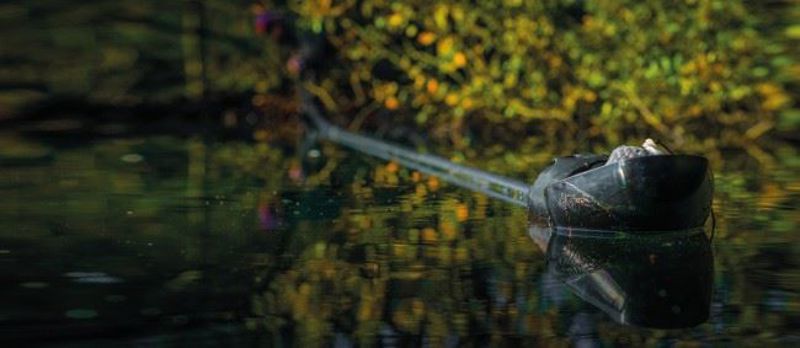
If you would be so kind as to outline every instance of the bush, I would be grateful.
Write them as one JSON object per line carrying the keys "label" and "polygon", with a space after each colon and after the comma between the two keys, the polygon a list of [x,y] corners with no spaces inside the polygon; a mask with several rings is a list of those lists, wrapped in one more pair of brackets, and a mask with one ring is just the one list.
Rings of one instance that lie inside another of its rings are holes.
{"label": "bush", "polygon": [[361,108],[374,103],[390,110],[404,110],[396,115],[412,115],[420,125],[459,128],[465,121],[480,120],[519,134],[532,128],[541,134],[578,136],[615,143],[626,137],[656,136],[679,146],[740,145],[772,131],[782,115],[796,115],[793,98],[789,93],[791,70],[797,71],[783,33],[793,33],[781,27],[783,6],[737,1],[689,0],[667,4],[660,1],[521,1],[517,0],[461,2],[354,0],[305,0],[292,7],[308,30],[324,31],[344,62],[331,70],[318,82],[325,92],[342,107]]}

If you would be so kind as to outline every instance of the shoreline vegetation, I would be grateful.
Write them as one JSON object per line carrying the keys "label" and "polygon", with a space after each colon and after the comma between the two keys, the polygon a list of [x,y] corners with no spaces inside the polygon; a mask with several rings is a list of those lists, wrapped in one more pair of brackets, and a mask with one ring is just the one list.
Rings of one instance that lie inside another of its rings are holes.
{"label": "shoreline vegetation", "polygon": [[[548,1],[531,4],[515,1],[469,5],[454,3],[304,0],[297,3],[201,0],[182,3],[142,5],[134,1],[104,1],[76,7],[59,0],[31,4],[16,0],[0,5],[4,41],[11,44],[0,55],[0,121],[13,123],[31,117],[57,118],[98,107],[88,115],[126,111],[132,123],[172,118],[190,123],[203,114],[215,125],[230,125],[233,118],[244,135],[250,131],[258,141],[259,127],[284,117],[269,110],[284,101],[281,110],[296,114],[294,96],[292,58],[304,43],[276,39],[275,28],[259,28],[255,18],[266,12],[283,18],[276,29],[320,37],[330,46],[309,88],[336,117],[335,121],[352,129],[381,133],[382,128],[402,126],[462,153],[480,139],[500,139],[501,146],[537,149],[562,139],[580,139],[584,143],[561,145],[565,151],[601,151],[632,139],[654,136],[686,152],[703,153],[718,161],[728,149],[744,150],[761,164],[774,163],[774,142],[796,143],[800,115],[796,95],[798,63],[791,59],[797,53],[798,28],[789,20],[794,10],[789,4],[688,0],[667,8],[656,1]],[[158,111],[161,115],[136,116],[137,109]]]}

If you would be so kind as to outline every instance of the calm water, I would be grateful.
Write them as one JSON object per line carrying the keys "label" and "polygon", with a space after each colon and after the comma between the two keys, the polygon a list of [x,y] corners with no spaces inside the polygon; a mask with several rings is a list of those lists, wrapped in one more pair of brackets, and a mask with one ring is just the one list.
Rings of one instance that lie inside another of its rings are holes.
{"label": "calm water", "polygon": [[[579,344],[670,346],[687,343],[725,345],[800,344],[800,212],[800,161],[795,147],[778,146],[758,162],[742,151],[725,154],[726,163],[715,163],[717,229],[708,244],[709,229],[687,236],[648,238],[603,238],[589,234],[570,239],[531,223],[525,210],[324,142],[299,151],[300,138],[284,137],[278,146],[159,137],[82,141],[68,136],[46,141],[3,132],[0,143],[0,341],[68,345],[127,343],[178,345],[387,345],[480,346],[512,343],[561,346]],[[513,154],[471,161],[483,163],[502,173],[532,180],[535,170],[522,174],[502,161],[515,160]],[[658,321],[669,326],[691,326],[677,329],[654,329],[637,326]],[[703,309],[704,291],[711,294],[711,303]],[[549,153],[532,160],[541,167]]]}

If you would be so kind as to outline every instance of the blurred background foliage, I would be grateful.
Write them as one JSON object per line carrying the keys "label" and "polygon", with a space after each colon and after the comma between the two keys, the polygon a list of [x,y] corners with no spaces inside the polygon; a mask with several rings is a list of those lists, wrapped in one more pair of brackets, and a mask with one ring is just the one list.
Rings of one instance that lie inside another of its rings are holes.
{"label": "blurred background foliage", "polygon": [[797,131],[800,118],[795,100],[799,65],[795,62],[798,27],[790,21],[798,16],[797,6],[779,2],[761,2],[693,0],[666,3],[659,1],[496,1],[474,2],[450,1],[399,1],[307,0],[290,7],[311,30],[324,31],[345,62],[319,82],[332,101],[359,109],[374,103],[414,119],[417,123],[459,132],[467,121],[490,122],[491,127],[504,127],[514,135],[541,134],[602,140],[615,145],[627,137],[655,136],[697,152],[722,145],[744,146],[776,129],[787,132]]}
{"label": "blurred background foliage", "polygon": [[310,89],[355,129],[367,119],[381,124],[412,124],[429,129],[431,135],[450,139],[456,148],[468,148],[470,136],[489,136],[516,145],[532,134],[551,140],[567,136],[607,145],[652,136],[691,152],[706,152],[731,145],[763,157],[752,141],[775,136],[797,140],[800,118],[796,93],[800,68],[796,60],[800,28],[795,24],[800,10],[789,2],[689,0],[667,4],[657,1],[552,0],[529,2],[512,0],[488,2],[345,0],[251,1],[194,0],[177,2],[99,1],[78,6],[62,0],[27,1],[11,0],[0,5],[0,118],[10,116],[22,107],[55,98],[67,97],[114,105],[192,101],[223,95],[237,96],[261,108],[272,104],[265,99],[291,90],[290,55],[300,49],[256,28],[255,19],[261,9],[276,13],[290,24],[282,29],[303,37],[324,37],[330,45]]}
{"label": "blurred background foliage", "polygon": [[215,0],[193,1],[115,1],[103,0],[79,4],[61,0],[25,1],[13,0],[0,3],[0,119],[19,112],[21,108],[56,99],[71,98],[85,102],[126,106],[196,100],[209,93],[232,95],[267,89],[264,84],[276,79],[268,51],[275,48],[255,38],[252,28],[252,16],[248,9],[249,1],[225,1]]}

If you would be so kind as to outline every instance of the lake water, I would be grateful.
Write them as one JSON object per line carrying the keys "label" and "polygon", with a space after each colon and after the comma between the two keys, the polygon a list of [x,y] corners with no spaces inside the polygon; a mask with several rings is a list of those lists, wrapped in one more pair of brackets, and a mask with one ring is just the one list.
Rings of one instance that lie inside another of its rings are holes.
{"label": "lake water", "polygon": [[[379,345],[481,346],[505,344],[561,346],[589,344],[641,346],[800,344],[800,181],[798,148],[779,144],[755,156],[731,150],[714,163],[716,230],[705,229],[690,236],[639,238],[586,236],[571,240],[549,240],[550,232],[530,223],[526,210],[325,142],[298,150],[303,139],[291,136],[259,145],[167,136],[83,139],[76,135],[33,137],[6,131],[0,138],[0,342],[76,346],[121,343],[189,346],[265,345],[328,346]],[[509,176],[531,180],[554,153],[538,153],[533,159],[511,152],[501,156],[467,155],[465,161]],[[700,304],[706,290],[711,300],[704,309]],[[642,327],[658,321],[669,329]],[[534,163],[533,171],[510,163]]]}

